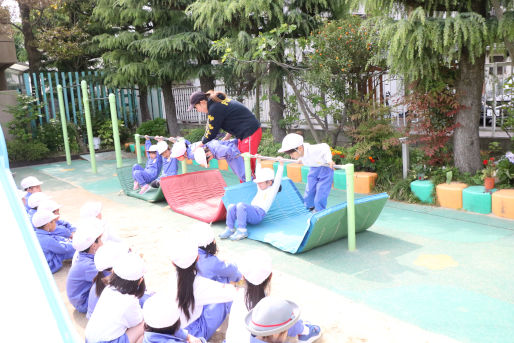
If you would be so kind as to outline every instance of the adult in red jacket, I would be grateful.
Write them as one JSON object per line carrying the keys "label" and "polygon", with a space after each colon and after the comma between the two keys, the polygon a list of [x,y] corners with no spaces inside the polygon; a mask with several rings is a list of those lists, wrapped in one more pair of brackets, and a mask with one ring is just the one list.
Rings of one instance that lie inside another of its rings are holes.
{"label": "adult in red jacket", "polygon": [[[238,147],[241,153],[248,152],[253,155],[257,154],[262,135],[261,125],[253,113],[245,106],[239,102],[228,97],[225,93],[211,90],[206,93],[199,91],[193,93],[190,97],[190,105],[189,110],[195,109],[208,115],[208,120],[206,126],[206,130],[201,142],[200,147],[216,137],[221,128],[227,133],[222,140],[228,140],[233,136],[238,139]],[[255,159],[251,159],[252,173],[255,173]]]}

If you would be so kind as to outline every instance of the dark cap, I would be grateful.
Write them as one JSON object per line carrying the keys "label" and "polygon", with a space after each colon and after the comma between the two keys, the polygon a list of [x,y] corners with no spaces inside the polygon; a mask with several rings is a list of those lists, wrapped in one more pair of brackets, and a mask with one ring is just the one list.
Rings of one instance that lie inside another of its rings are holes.
{"label": "dark cap", "polygon": [[188,111],[189,111],[193,110],[196,104],[200,103],[200,101],[205,100],[207,100],[207,97],[205,93],[201,91],[197,91],[193,93],[192,93],[190,97],[190,105],[188,109]]}

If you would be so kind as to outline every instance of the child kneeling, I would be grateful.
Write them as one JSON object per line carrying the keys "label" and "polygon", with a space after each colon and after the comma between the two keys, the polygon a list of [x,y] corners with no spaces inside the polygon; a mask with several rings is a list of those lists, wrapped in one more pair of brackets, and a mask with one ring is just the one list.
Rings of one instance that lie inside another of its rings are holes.
{"label": "child kneeling", "polygon": [[[283,172],[283,160],[279,157],[279,166],[275,175],[273,169],[261,167],[260,159],[257,160],[256,177],[254,181],[257,185],[257,193],[250,204],[240,202],[236,205],[232,204],[228,206],[226,222],[227,227],[225,231],[218,236],[222,239],[230,238],[232,240],[240,240],[246,238],[248,235],[246,228],[247,224],[257,224],[261,222],[270,208],[280,188]],[[238,224],[236,231],[235,224]]]}

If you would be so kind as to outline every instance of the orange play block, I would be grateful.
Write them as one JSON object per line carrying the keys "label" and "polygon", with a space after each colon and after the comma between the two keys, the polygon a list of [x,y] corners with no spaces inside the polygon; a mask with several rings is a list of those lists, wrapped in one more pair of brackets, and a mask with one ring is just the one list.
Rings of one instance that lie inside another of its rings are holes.
{"label": "orange play block", "polygon": [[193,164],[193,161],[191,159],[187,159],[186,162],[188,164]]}
{"label": "orange play block", "polygon": [[354,192],[364,194],[371,193],[376,181],[378,177],[377,173],[371,172],[355,172],[354,175]]}
{"label": "orange play block", "polygon": [[293,182],[298,183],[302,182],[302,175],[301,170],[302,164],[296,163],[290,163],[286,165],[287,171],[287,177],[291,179]]}
{"label": "orange play block", "polygon": [[228,164],[225,159],[221,159],[219,160],[218,161],[218,169],[223,170],[228,170]]}
{"label": "orange play block", "polygon": [[502,189],[497,191],[492,194],[492,213],[497,216],[507,218],[514,219],[514,189]]}
{"label": "orange play block", "polygon": [[268,168],[273,169],[273,167],[274,161],[270,160],[261,160],[261,168]]}
{"label": "orange play block", "polygon": [[437,201],[441,207],[456,209],[461,209],[463,205],[462,190],[468,187],[466,183],[453,182],[449,184],[445,183],[437,185],[436,188]]}

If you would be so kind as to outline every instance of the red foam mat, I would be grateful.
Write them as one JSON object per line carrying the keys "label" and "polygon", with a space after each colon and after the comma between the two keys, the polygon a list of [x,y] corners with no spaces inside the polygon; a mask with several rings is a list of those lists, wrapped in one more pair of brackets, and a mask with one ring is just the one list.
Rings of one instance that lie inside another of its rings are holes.
{"label": "red foam mat", "polygon": [[162,191],[170,208],[174,211],[207,223],[224,220],[226,217],[226,211],[222,201],[225,191],[226,183],[218,169],[194,172],[162,178],[160,183]]}

